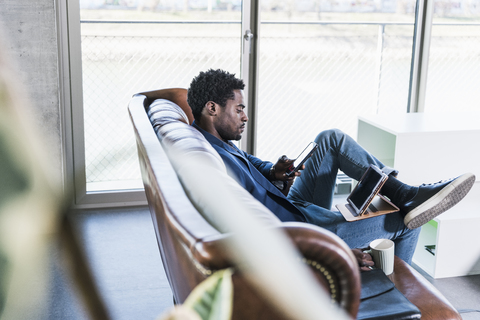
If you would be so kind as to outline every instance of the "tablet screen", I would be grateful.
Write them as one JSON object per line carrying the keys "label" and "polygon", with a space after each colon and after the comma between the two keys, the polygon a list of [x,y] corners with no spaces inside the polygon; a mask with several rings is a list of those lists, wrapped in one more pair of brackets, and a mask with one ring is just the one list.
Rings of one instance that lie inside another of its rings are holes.
{"label": "tablet screen", "polygon": [[377,190],[378,186],[382,184],[385,179],[386,175],[377,168],[372,166],[368,168],[364,175],[350,195],[347,199],[349,203],[353,208],[357,214],[361,214],[368,206],[372,198],[376,195],[375,190]]}

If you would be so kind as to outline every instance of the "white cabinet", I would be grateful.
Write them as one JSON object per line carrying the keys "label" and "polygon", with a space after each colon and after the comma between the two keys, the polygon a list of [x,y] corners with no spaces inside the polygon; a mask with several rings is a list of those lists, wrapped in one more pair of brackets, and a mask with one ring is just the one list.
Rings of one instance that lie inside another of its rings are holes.
{"label": "white cabinet", "polygon": [[[400,171],[398,178],[403,182],[414,185],[435,182],[439,180],[457,176],[469,171],[480,177],[480,114],[433,114],[418,113],[414,114],[359,116],[357,141],[386,165],[391,166]],[[414,256],[414,262],[434,278],[449,277],[480,273],[480,183],[476,182],[472,190],[463,201],[456,206],[422,227],[420,238]],[[436,248],[429,251],[425,248],[432,248]]]}
{"label": "white cabinet", "polygon": [[[428,224],[423,226],[414,256],[414,263],[420,267],[430,275],[435,278],[439,278],[459,276],[475,274],[480,274],[480,186],[477,182],[471,191],[462,202],[450,210],[436,218]],[[426,250],[426,246],[435,245],[435,256]]]}

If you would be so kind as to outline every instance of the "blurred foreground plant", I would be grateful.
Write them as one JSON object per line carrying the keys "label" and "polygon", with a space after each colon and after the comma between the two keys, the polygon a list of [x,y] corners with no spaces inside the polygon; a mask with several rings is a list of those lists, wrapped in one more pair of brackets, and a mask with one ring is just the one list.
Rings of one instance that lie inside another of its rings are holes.
{"label": "blurred foreground plant", "polygon": [[159,320],[227,320],[231,318],[232,312],[233,297],[232,272],[231,268],[218,271],[202,282],[193,290],[183,304],[175,307],[167,314]]}

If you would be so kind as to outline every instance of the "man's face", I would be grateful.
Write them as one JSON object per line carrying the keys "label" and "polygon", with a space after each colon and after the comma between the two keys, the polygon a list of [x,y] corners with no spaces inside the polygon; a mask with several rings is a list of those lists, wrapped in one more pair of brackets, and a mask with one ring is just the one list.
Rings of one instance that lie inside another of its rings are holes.
{"label": "man's face", "polygon": [[217,115],[214,120],[214,125],[216,130],[219,135],[224,141],[231,140],[240,140],[242,134],[245,129],[245,125],[248,120],[248,118],[244,111],[245,107],[244,102],[243,92],[240,90],[234,90],[234,95],[235,95],[233,100],[227,100],[226,106],[222,107],[218,105]]}

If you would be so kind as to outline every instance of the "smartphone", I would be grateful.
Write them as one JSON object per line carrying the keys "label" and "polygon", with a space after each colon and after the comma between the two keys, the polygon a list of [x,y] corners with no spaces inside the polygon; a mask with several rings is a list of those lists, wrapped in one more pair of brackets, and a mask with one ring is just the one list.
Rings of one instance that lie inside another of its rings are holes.
{"label": "smartphone", "polygon": [[387,180],[388,176],[384,173],[376,166],[370,165],[356,186],[347,199],[348,204],[350,205],[354,212],[354,216],[363,215],[367,211],[368,207],[373,199],[385,182]]}
{"label": "smartphone", "polygon": [[314,142],[310,142],[307,146],[294,161],[288,169],[287,168],[286,175],[289,177],[293,176],[297,171],[301,169],[304,164],[313,154],[318,147],[318,144]]}

